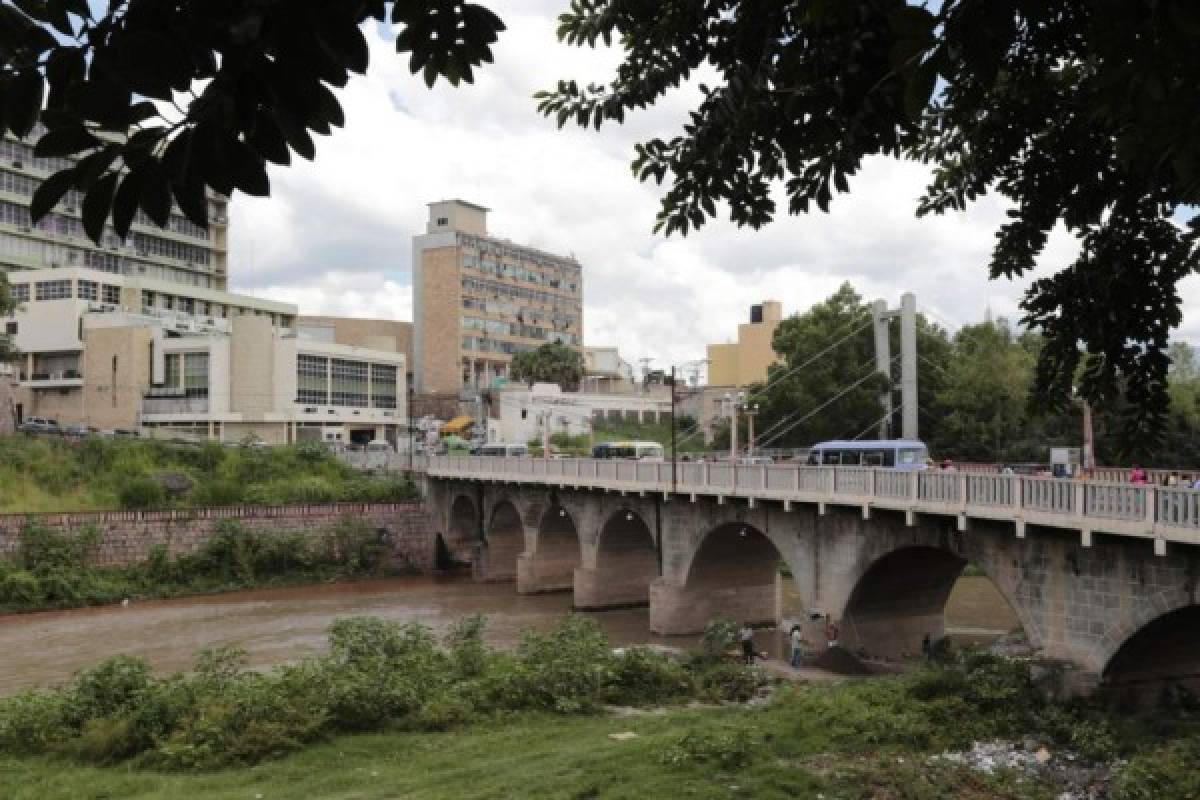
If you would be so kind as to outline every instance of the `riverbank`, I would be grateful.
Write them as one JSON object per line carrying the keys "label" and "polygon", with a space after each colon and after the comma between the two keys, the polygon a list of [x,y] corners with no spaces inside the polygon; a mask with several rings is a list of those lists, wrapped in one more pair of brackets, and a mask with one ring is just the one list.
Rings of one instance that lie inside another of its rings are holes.
{"label": "riverbank", "polygon": [[1123,716],[1098,708],[1070,707],[1042,701],[1023,670],[999,660],[983,659],[930,667],[904,677],[779,689],[768,704],[727,707],[619,709],[589,715],[524,712],[491,714],[444,731],[389,730],[365,735],[341,735],[306,746],[298,752],[253,766],[194,773],[163,772],[132,764],[93,768],[67,756],[29,757],[0,756],[0,795],[15,800],[50,800],[85,797],[220,800],[295,798],[409,798],[427,800],[486,798],[719,798],[859,800],[1058,800],[1181,800],[1198,796],[1200,779],[1194,768],[1200,747],[1195,718],[1179,708],[1156,711],[1152,718]]}

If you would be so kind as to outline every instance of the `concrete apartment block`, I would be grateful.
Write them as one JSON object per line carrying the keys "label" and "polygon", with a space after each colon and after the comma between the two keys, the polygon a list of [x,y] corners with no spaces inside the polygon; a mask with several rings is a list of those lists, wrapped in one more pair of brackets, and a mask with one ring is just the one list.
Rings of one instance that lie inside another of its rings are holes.
{"label": "concrete apartment block", "polygon": [[464,388],[474,390],[502,386],[508,379],[513,356],[555,340],[582,352],[582,276],[580,264],[572,257],[562,257],[496,237],[487,230],[487,208],[456,199],[430,203],[426,233],[413,238],[414,311],[413,360],[415,386],[420,393],[457,393]]}

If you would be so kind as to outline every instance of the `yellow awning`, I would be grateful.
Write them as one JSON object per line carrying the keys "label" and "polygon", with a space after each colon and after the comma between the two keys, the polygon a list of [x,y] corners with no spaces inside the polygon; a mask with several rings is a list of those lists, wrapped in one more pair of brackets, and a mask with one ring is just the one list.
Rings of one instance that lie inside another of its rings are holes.
{"label": "yellow awning", "polygon": [[473,421],[471,417],[466,415],[460,415],[450,420],[441,427],[441,434],[458,434],[470,427]]}

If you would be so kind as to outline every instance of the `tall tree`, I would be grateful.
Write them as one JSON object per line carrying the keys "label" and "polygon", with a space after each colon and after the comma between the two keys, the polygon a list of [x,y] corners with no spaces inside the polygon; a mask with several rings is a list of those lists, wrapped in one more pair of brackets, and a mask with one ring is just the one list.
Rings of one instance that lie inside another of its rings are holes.
{"label": "tall tree", "polygon": [[1022,346],[1005,320],[962,327],[953,338],[953,356],[946,367],[944,384],[935,397],[936,424],[928,441],[938,455],[983,462],[1039,460],[1045,457],[1041,444],[1027,441],[1029,418],[1027,404],[1029,388],[1033,381],[1035,356]]}
{"label": "tall tree", "polygon": [[50,176],[34,195],[30,209],[36,221],[73,188],[85,193],[82,209],[85,232],[98,242],[108,219],[123,239],[138,208],[159,225],[166,224],[173,200],[196,225],[207,225],[206,187],[227,195],[235,190],[254,195],[269,194],[266,162],[287,165],[293,155],[314,158],[313,134],[327,134],[345,121],[335,90],[368,68],[369,50],[363,24],[388,21],[397,26],[396,51],[409,54],[409,68],[431,86],[442,76],[452,84],[472,80],[474,69],[492,58],[490,47],[504,25],[485,7],[455,0],[111,0],[104,4],[78,0],[20,0],[0,4],[0,129],[24,138],[40,119],[46,129],[34,148],[38,156],[81,156],[77,165]]}
{"label": "tall tree", "polygon": [[[625,56],[608,86],[563,81],[538,95],[541,110],[558,121],[596,127],[654,103],[705,66],[717,73],[681,133],[667,140],[656,138],[637,146],[633,170],[642,179],[668,183],[656,227],[685,234],[716,214],[722,200],[735,223],[760,227],[777,213],[773,190],[783,180],[789,213],[827,210],[835,191],[845,193],[866,156],[908,157],[934,165],[934,178],[917,206],[918,215],[959,210],[989,192],[998,192],[1013,205],[997,237],[989,268],[991,277],[1024,275],[1033,268],[1054,226],[1061,223],[1081,242],[1075,263],[1030,285],[1022,304],[1025,322],[1045,335],[1034,384],[1044,403],[1065,407],[1075,385],[1098,406],[1132,408],[1123,426],[1134,437],[1161,430],[1165,420],[1168,334],[1181,321],[1177,281],[1200,267],[1195,209],[1200,200],[1200,138],[1194,134],[1200,96],[1200,5],[1193,0],[951,0],[917,6],[903,0],[813,0],[750,4],[727,0],[576,0],[560,19],[559,38],[576,45],[619,42]],[[1186,228],[1175,223],[1177,212],[1190,219]]]}
{"label": "tall tree", "polygon": [[[766,383],[750,387],[748,402],[760,404],[756,438],[763,447],[803,447],[818,441],[841,438],[876,438],[883,416],[880,395],[894,388],[891,380],[877,371],[871,309],[849,283],[844,283],[834,294],[805,313],[783,320],[776,329],[772,344],[782,362],[770,367]],[[944,332],[918,317],[919,393],[925,404],[940,382],[948,347]],[[893,325],[891,351],[897,359],[900,352],[898,326]],[[894,403],[893,435],[899,436],[900,403]],[[891,373],[899,375],[898,362]]]}
{"label": "tall tree", "polygon": [[514,356],[510,369],[511,379],[531,385],[538,382],[558,384],[564,391],[574,391],[578,389],[583,377],[584,369],[583,358],[579,352],[556,341],[543,344],[535,350],[519,353]]}

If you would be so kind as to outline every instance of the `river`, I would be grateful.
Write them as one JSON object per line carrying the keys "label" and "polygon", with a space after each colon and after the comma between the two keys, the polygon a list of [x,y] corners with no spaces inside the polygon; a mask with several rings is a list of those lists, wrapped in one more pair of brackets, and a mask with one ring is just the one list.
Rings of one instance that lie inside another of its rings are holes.
{"label": "river", "polygon": [[[479,584],[464,578],[405,577],[392,579],[250,591],[74,610],[0,616],[0,694],[64,683],[78,671],[119,652],[143,656],[160,673],[189,669],[198,650],[224,645],[238,645],[247,650],[251,666],[263,667],[325,652],[328,626],[337,618],[355,615],[372,615],[404,623],[419,622],[441,633],[459,617],[484,612],[488,620],[486,639],[497,648],[513,646],[524,629],[548,629],[570,611],[571,593],[517,596],[512,584]],[[600,612],[587,615],[598,621],[615,645],[654,643],[685,647],[695,644],[699,637],[655,636],[648,633],[648,611],[643,608]],[[979,629],[1003,624],[978,579],[963,578],[955,593],[967,599],[961,602],[952,597],[946,618],[953,623]],[[776,656],[781,651],[782,633],[764,630],[756,639],[760,648]],[[785,584],[785,614],[794,597]]]}

